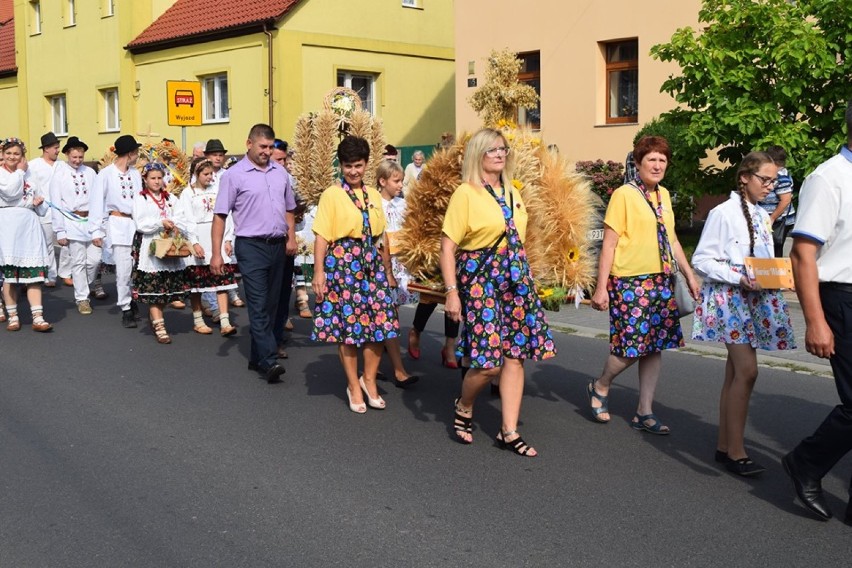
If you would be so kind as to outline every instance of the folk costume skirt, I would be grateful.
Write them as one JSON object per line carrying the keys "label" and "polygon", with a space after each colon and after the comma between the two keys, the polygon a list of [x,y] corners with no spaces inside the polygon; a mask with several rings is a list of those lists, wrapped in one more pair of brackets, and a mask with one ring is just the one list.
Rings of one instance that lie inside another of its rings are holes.
{"label": "folk costume skirt", "polygon": [[223,275],[218,275],[211,272],[209,264],[204,264],[190,265],[185,268],[185,277],[192,293],[199,293],[225,291],[238,288],[237,277],[237,269],[236,265],[227,263],[223,265],[224,271]]}
{"label": "folk costume skirt", "polygon": [[137,233],[134,238],[131,253],[133,261],[133,269],[131,275],[133,299],[144,304],[166,304],[178,300],[185,301],[190,288],[186,278],[184,258],[162,259],[161,264],[165,265],[170,264],[174,265],[174,270],[161,270],[154,272],[148,272],[139,269],[140,255],[149,255],[149,250],[141,250],[143,238],[142,233]]}
{"label": "folk costume skirt", "polygon": [[625,277],[609,276],[607,287],[610,307],[610,351],[612,355],[628,358],[636,358],[668,349],[683,347],[684,343],[677,305],[674,297],[672,277],[664,273]]}
{"label": "folk costume skirt", "polygon": [[312,340],[322,342],[341,343],[360,347],[366,343],[377,343],[399,336],[399,322],[380,254],[375,247],[367,246],[362,239],[344,238],[330,244],[325,258],[326,294],[324,300],[315,306]]}
{"label": "folk costume skirt", "polygon": [[[540,360],[555,356],[556,351],[552,334],[528,269],[517,270],[518,264],[511,265],[507,247],[493,253],[489,259],[482,259],[489,251],[460,251],[457,263],[457,273],[462,311],[463,326],[457,348],[457,356],[469,359],[470,368],[491,368],[504,366],[504,358]],[[487,264],[480,269],[479,265],[482,260]]]}
{"label": "folk costume skirt", "polygon": [[[705,282],[701,290],[700,298],[693,317],[693,339],[732,344],[750,344],[753,348],[772,351],[796,349],[796,345],[788,305],[780,290],[747,291],[741,287],[719,282]],[[732,266],[735,271],[742,272],[742,267]]]}

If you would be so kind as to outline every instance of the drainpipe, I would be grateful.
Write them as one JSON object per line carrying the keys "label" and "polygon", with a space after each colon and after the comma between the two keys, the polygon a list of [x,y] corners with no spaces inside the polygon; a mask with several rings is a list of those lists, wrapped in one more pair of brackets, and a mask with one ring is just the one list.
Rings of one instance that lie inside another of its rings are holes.
{"label": "drainpipe", "polygon": [[267,88],[268,104],[268,122],[269,126],[274,128],[273,123],[274,101],[273,60],[273,38],[272,33],[267,28],[267,24],[263,23],[263,33],[267,36],[268,40],[267,48],[268,52],[268,84]]}

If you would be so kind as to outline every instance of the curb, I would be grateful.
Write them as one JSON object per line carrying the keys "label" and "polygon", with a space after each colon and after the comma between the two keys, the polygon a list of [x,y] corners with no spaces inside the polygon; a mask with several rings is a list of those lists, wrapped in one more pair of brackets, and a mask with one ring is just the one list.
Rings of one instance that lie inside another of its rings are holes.
{"label": "curb", "polygon": [[[792,361],[788,359],[763,354],[758,351],[757,360],[760,367],[782,369],[797,373],[834,379],[830,364],[818,364],[807,362]],[[722,360],[727,359],[727,350],[723,347],[717,347],[711,343],[686,340],[686,347],[670,351],[678,353]],[[595,339],[603,339],[602,335],[608,337],[608,333],[598,329],[580,326],[570,326],[550,323],[549,328],[570,335]]]}

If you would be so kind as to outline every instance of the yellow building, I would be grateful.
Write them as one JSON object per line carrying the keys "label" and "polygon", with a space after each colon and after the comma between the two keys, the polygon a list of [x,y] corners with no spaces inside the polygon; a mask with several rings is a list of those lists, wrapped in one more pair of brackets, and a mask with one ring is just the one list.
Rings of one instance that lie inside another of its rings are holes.
{"label": "yellow building", "polygon": [[338,84],[357,89],[374,113],[384,120],[387,139],[398,146],[432,144],[455,125],[453,80],[454,74],[452,4],[441,0],[210,0],[202,10],[198,0],[2,0],[14,2],[17,73],[13,95],[7,96],[0,69],[0,102],[17,97],[17,128],[4,116],[0,133],[19,132],[30,144],[49,129],[61,137],[72,133],[87,141],[97,155],[111,145],[119,132],[158,140],[164,137],[181,141],[181,127],[167,125],[167,80],[200,81],[203,125],[187,127],[187,144],[219,137],[231,153],[240,153],[250,126],[261,121],[271,123],[281,138],[290,139],[298,115],[320,108],[323,95]]}
{"label": "yellow building", "polygon": [[540,109],[525,114],[521,120],[540,130],[545,142],[556,145],[571,160],[607,159],[623,161],[639,128],[653,118],[675,106],[673,98],[659,92],[662,82],[678,70],[677,65],[652,60],[648,52],[652,45],[668,41],[677,27],[696,26],[700,0],[656,3],[652,6],[628,0],[542,0],[520,3],[515,0],[465,0],[455,2],[456,39],[456,110],[458,130],[475,129],[481,124],[466,100],[482,81],[489,52],[507,47],[519,54],[524,62],[521,78],[536,87],[540,94]]}

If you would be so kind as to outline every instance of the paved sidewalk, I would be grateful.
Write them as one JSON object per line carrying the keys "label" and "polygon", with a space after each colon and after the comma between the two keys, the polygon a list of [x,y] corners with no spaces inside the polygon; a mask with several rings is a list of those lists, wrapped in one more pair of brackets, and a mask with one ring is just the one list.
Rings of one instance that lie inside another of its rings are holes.
{"label": "paved sidewalk", "polygon": [[[806,351],[804,345],[805,323],[802,311],[794,292],[786,292],[785,296],[789,305],[796,341],[798,348],[791,351],[758,351],[758,361],[764,365],[785,367],[794,370],[832,377],[830,365],[827,360],[813,356]],[[604,312],[598,312],[585,303],[576,308],[572,305],[566,305],[558,312],[547,311],[548,320],[554,328],[588,337],[599,337],[603,340],[608,340],[609,328],[608,315]],[[691,314],[681,320],[687,350],[696,351],[709,356],[726,357],[726,350],[723,344],[691,340],[691,334],[693,319]]]}

